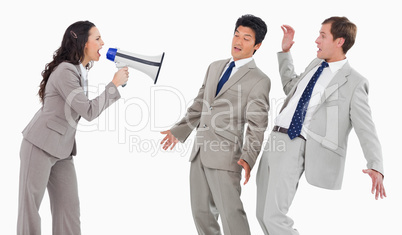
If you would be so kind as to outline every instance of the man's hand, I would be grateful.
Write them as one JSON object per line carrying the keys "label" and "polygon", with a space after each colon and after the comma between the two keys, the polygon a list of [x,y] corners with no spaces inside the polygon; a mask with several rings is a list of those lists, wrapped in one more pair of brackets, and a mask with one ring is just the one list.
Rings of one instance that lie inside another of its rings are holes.
{"label": "man's hand", "polygon": [[293,39],[294,39],[295,30],[290,26],[288,25],[282,25],[281,27],[284,34],[282,42],[282,51],[285,52],[289,52],[294,43]]}
{"label": "man's hand", "polygon": [[250,167],[248,163],[242,159],[240,159],[237,163],[241,166],[242,166],[245,171],[245,180],[244,185],[246,185],[249,180],[250,176],[250,171],[251,171]]}
{"label": "man's hand", "polygon": [[364,171],[363,169],[363,173],[367,174],[371,177],[372,181],[372,189],[371,191],[373,195],[375,192],[375,199],[378,200],[379,195],[383,200],[383,197],[386,197],[386,194],[385,189],[383,183],[383,175],[377,171],[369,169],[365,169]]}
{"label": "man's hand", "polygon": [[174,137],[170,130],[166,130],[168,131],[159,132],[162,134],[166,134],[166,135],[163,140],[162,140],[160,144],[163,144],[163,149],[166,150],[172,145],[173,146],[169,149],[172,150],[178,142],[178,139]]}

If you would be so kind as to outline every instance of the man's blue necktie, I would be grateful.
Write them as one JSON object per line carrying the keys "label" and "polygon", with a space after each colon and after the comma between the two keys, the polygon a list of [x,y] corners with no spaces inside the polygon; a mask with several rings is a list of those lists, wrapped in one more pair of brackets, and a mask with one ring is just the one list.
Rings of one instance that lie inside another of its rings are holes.
{"label": "man's blue necktie", "polygon": [[288,130],[288,134],[290,138],[290,139],[294,139],[300,135],[307,110],[312,93],[313,90],[316,83],[324,68],[328,67],[328,63],[324,61],[314,74],[310,80],[301,97],[299,101],[291,122]]}
{"label": "man's blue necktie", "polygon": [[216,95],[216,97],[223,86],[229,78],[232,71],[233,67],[235,67],[235,65],[234,61],[232,61],[220,80],[217,87]]}

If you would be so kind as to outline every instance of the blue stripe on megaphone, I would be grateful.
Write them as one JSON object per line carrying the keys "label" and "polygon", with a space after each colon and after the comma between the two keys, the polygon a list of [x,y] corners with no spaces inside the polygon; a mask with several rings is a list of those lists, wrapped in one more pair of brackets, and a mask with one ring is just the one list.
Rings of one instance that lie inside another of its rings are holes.
{"label": "blue stripe on megaphone", "polygon": [[161,66],[161,63],[157,62],[150,61],[142,59],[128,55],[117,52],[116,55],[117,56],[127,59],[135,61],[141,63],[153,66],[157,66],[157,67]]}

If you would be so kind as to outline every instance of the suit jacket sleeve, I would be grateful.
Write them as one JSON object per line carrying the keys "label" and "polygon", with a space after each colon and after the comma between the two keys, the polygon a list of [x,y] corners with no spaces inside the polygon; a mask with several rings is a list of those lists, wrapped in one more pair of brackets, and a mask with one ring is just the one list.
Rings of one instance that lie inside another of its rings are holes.
{"label": "suit jacket sleeve", "polygon": [[194,100],[192,105],[188,108],[186,113],[184,117],[177,123],[171,128],[171,133],[181,142],[185,142],[188,137],[191,133],[199,124],[203,106],[204,99],[204,91],[208,74],[210,67],[209,67],[204,79],[203,83],[200,89],[199,90],[198,94]]}
{"label": "suit jacket sleeve", "polygon": [[381,146],[377,135],[376,130],[371,114],[371,110],[368,101],[368,92],[369,88],[367,79],[363,79],[357,86],[353,94],[351,102],[350,118],[353,126],[358,137],[365,157],[367,161],[367,169],[373,169],[379,172],[384,175],[383,163]]}
{"label": "suit jacket sleeve", "polygon": [[288,94],[293,87],[297,82],[299,77],[295,72],[293,62],[292,56],[291,56],[290,52],[284,53],[285,52],[280,52],[276,55],[278,55],[279,67],[279,71],[280,73],[283,86],[283,90],[287,96]]}
{"label": "suit jacket sleeve", "polygon": [[249,95],[247,99],[246,114],[246,118],[247,126],[241,159],[245,160],[249,165],[251,169],[252,169],[256,162],[262,147],[264,138],[264,133],[267,127],[268,123],[269,100],[270,84],[270,79],[266,77],[255,84]]}
{"label": "suit jacket sleeve", "polygon": [[290,94],[289,93],[295,85],[297,85],[299,80],[303,77],[314,62],[316,60],[313,60],[303,73],[299,75],[297,75],[294,68],[292,56],[290,52],[281,52],[277,53],[279,65],[279,70],[283,87],[283,89],[286,95]]}
{"label": "suit jacket sleeve", "polygon": [[116,86],[111,82],[107,85],[104,92],[93,100],[89,100],[85,94],[80,84],[80,78],[78,73],[76,67],[71,64],[67,63],[63,63],[58,66],[62,67],[55,70],[52,75],[58,77],[55,80],[55,87],[66,103],[69,106],[82,117],[89,121],[91,121],[98,117],[102,111],[103,111],[113,103],[120,98],[119,92]]}

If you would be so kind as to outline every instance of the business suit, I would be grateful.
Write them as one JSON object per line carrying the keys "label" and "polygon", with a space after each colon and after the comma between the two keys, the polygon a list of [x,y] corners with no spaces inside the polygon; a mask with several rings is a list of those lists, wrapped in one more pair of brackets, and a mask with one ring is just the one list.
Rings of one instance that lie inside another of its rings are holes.
{"label": "business suit", "polygon": [[51,205],[53,220],[53,234],[80,234],[79,204],[75,171],[72,156],[76,155],[77,151],[75,139],[76,129],[79,120],[82,116],[89,121],[95,119],[104,110],[121,97],[114,83],[108,83],[104,92],[93,100],[89,100],[83,89],[81,70],[79,66],[63,62],[52,72],[47,83],[45,93],[43,105],[23,131],[23,140],[20,155],[21,160],[18,226],[18,234],[40,234],[40,218],[38,210],[46,188],[48,189]]}
{"label": "business suit", "polygon": [[[300,137],[292,140],[285,133],[272,132],[270,139],[283,141],[286,145],[286,151],[280,153],[271,149],[266,149],[262,157],[257,175],[257,216],[263,229],[266,234],[299,234],[294,230],[290,230],[294,222],[286,215],[297,189],[298,181],[304,171],[307,181],[311,184],[318,187],[335,190],[341,188],[344,171],[348,136],[353,126],[360,141],[367,163],[368,169],[373,169],[383,174],[383,168],[381,148],[371,116],[371,112],[368,103],[368,80],[359,74],[347,63],[340,69],[327,86],[319,104],[315,109],[304,140]],[[278,53],[279,67],[283,88],[287,97],[281,111],[286,107],[296,91],[298,85],[305,75],[318,66],[323,60],[318,58],[312,61],[305,71],[299,77],[295,74],[291,53]],[[274,169],[284,165],[293,166],[293,170],[279,172]],[[278,200],[274,197],[287,198]]]}
{"label": "business suit", "polygon": [[[245,160],[252,169],[256,161],[262,145],[264,132],[267,126],[268,120],[270,80],[262,71],[257,68],[253,60],[242,66],[224,85],[221,91],[216,95],[218,81],[230,59],[213,62],[209,67],[202,85],[194,102],[188,109],[184,118],[171,128],[171,132],[179,141],[184,142],[196,127],[197,131],[192,152],[190,156],[191,165],[190,176],[191,196],[193,215],[199,234],[220,234],[219,227],[217,220],[218,216],[217,209],[222,218],[223,227],[225,234],[250,234],[246,216],[240,198],[240,192],[241,166],[237,164],[239,159]],[[248,126],[244,135],[244,126],[247,122]]]}

